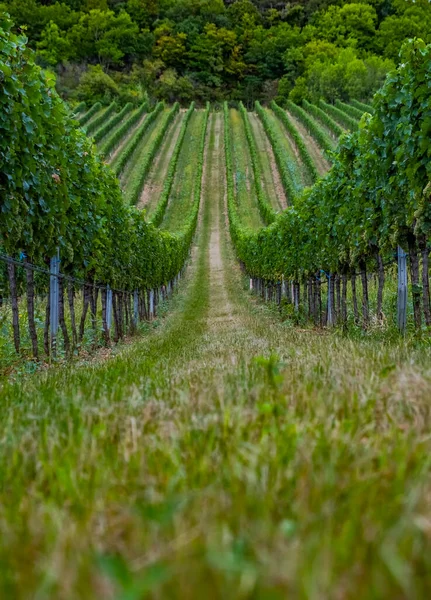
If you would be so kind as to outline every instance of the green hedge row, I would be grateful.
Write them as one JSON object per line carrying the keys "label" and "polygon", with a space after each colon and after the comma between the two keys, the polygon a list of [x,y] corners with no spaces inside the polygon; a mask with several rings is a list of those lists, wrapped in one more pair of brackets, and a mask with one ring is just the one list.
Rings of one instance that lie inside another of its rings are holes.
{"label": "green hedge row", "polygon": [[102,106],[100,102],[96,102],[86,113],[77,119],[81,127],[82,127],[100,110],[101,110]]}
{"label": "green hedge row", "polygon": [[92,120],[85,128],[87,135],[89,136],[103,125],[110,116],[116,111],[117,105],[116,101],[113,101],[103,112],[102,114]]}
{"label": "green hedge row", "polygon": [[250,153],[256,191],[258,202],[259,210],[264,223],[269,224],[274,221],[276,214],[264,192],[262,184],[263,175],[255,138],[252,130],[247,112],[242,102],[241,102],[239,106],[244,125],[245,131]]}
{"label": "green hedge row", "polygon": [[357,100],[352,100],[351,99],[350,104],[351,105],[363,111],[363,112],[367,112],[371,114],[373,114],[374,111],[373,106],[367,103],[361,102]]}
{"label": "green hedge row", "polygon": [[329,129],[336,139],[337,139],[344,133],[344,129],[325,112],[317,106],[312,104],[305,100],[303,102],[303,106],[306,111]]}
{"label": "green hedge row", "polygon": [[321,99],[319,102],[321,108],[344,127],[350,131],[356,131],[358,128],[358,120],[354,119],[341,110],[332,105],[327,103]]}
{"label": "green hedge row", "polygon": [[95,133],[93,137],[96,143],[100,142],[109,132],[113,130],[115,126],[119,123],[132,111],[133,107],[132,103],[127,103],[121,110],[106,121]]}
{"label": "green hedge row", "polygon": [[175,117],[178,113],[180,108],[179,103],[176,103],[167,114],[162,117],[161,122],[156,135],[150,144],[145,147],[142,155],[140,155],[136,170],[131,174],[131,180],[128,186],[128,191],[126,197],[127,202],[135,205],[138,201],[146,178],[149,172],[155,157],[168,130],[170,125]]}
{"label": "green hedge row", "polygon": [[135,110],[119,128],[115,131],[112,134],[103,144],[100,149],[101,154],[107,156],[123,139],[131,129],[142,117],[148,110],[148,103],[144,102],[139,108]]}
{"label": "green hedge row", "polygon": [[333,151],[335,147],[335,144],[332,138],[328,135],[317,121],[307,113],[304,109],[290,101],[287,101],[287,109],[302,123],[309,133],[316,141],[322,149],[329,153]]}
{"label": "green hedge row", "polygon": [[339,100],[336,100],[335,106],[356,120],[361,120],[363,113],[364,115],[364,111],[348,104],[344,103]]}
{"label": "green hedge row", "polygon": [[300,155],[302,161],[313,184],[319,177],[319,173],[306,145],[299,132],[289,118],[286,112],[277,105],[275,101],[271,101],[271,107],[273,111],[283,124],[286,129],[293,139]]}
{"label": "green hedge row", "polygon": [[111,165],[116,175],[119,176],[132,155],[134,153],[145,133],[150,126],[155,120],[164,108],[164,102],[159,102],[153,111],[148,114],[144,121],[132,135]]}
{"label": "green hedge row", "polygon": [[85,101],[81,102],[76,106],[72,109],[72,112],[75,116],[86,110],[87,105],[86,105]]}
{"label": "green hedge row", "polygon": [[193,101],[184,117],[176,144],[170,162],[165,180],[162,194],[150,222],[154,225],[158,227],[163,220],[165,214],[177,168],[178,161],[183,144],[188,124],[195,108],[195,104]]}
{"label": "green hedge row", "polygon": [[296,163],[291,158],[286,152],[279,137],[279,134],[274,127],[260,103],[256,101],[256,111],[260,118],[271,143],[279,170],[283,186],[287,195],[289,203],[292,203],[300,192],[302,187],[299,183],[300,177]]}

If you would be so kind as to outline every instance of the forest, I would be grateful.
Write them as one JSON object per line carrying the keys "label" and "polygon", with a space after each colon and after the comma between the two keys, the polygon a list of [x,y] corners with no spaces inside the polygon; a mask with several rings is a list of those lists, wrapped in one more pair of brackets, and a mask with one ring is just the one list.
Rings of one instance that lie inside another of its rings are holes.
{"label": "forest", "polygon": [[58,93],[72,101],[108,104],[113,100],[138,104],[147,99],[187,105],[194,100],[201,104],[206,102],[243,101],[249,108],[257,101],[315,101],[320,98],[332,103],[336,100],[369,100],[382,84],[387,73],[395,66],[402,43],[407,38],[419,37],[426,42],[431,42],[431,4],[426,0],[364,0],[353,2],[338,0],[294,0],[290,2],[251,0],[67,0],[60,2],[45,0],[10,0],[0,4],[0,9],[9,13],[15,23],[17,32],[25,34],[36,53],[38,64],[56,74]]}

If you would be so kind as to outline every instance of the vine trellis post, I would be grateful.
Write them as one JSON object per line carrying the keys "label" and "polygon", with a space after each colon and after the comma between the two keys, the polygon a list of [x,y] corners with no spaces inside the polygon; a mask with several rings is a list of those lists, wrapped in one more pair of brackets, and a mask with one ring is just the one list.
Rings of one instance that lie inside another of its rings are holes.
{"label": "vine trellis post", "polygon": [[407,279],[407,256],[404,250],[398,245],[398,291],[397,314],[398,329],[404,333],[406,329],[407,313],[407,288],[408,284]]}
{"label": "vine trellis post", "polygon": [[137,328],[138,324],[139,316],[139,295],[137,290],[134,291],[133,300],[133,324],[134,328]]}
{"label": "vine trellis post", "polygon": [[113,305],[112,298],[112,291],[109,285],[107,285],[106,298],[106,323],[108,332],[111,330],[112,326],[112,309]]}
{"label": "vine trellis post", "polygon": [[52,355],[54,358],[56,355],[57,337],[59,325],[59,275],[60,261],[59,250],[57,253],[50,261],[50,339],[50,343]]}

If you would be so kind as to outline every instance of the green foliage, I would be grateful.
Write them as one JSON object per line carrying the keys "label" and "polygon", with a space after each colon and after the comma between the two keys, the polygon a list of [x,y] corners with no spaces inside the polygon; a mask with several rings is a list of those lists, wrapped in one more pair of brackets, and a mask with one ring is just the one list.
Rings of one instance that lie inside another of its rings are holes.
{"label": "green foliage", "polygon": [[299,132],[290,120],[286,112],[282,109],[273,101],[271,105],[272,110],[280,120],[292,138],[299,152],[302,161],[307,171],[310,178],[313,183],[320,177],[317,169],[305,143],[304,142]]}
{"label": "green foliage", "polygon": [[256,111],[261,120],[272,146],[282,182],[286,193],[291,203],[295,201],[295,199],[300,192],[300,187],[298,183],[298,178],[297,168],[292,158],[286,154],[283,147],[278,133],[269,119],[264,108],[256,101]]}
{"label": "green foliage", "polygon": [[374,259],[378,251],[385,261],[391,259],[397,246],[410,247],[419,241],[429,243],[431,235],[430,185],[431,171],[429,157],[430,95],[425,82],[431,68],[431,47],[417,40],[407,43],[402,52],[402,63],[388,78],[386,84],[374,99],[374,115],[364,115],[359,126],[353,133],[342,136],[337,153],[333,154],[333,167],[326,177],[320,179],[312,189],[307,189],[272,225],[257,232],[241,232],[234,237],[237,254],[250,275],[276,281],[283,275],[292,279],[301,279],[319,271],[344,273]]}
{"label": "green foliage", "polygon": [[339,100],[335,101],[335,106],[350,116],[354,119],[357,120],[361,119],[364,112],[364,111],[354,106],[344,103]]}
{"label": "green foliage", "polygon": [[321,97],[328,101],[370,98],[383,82],[406,38],[420,37],[429,42],[431,27],[431,8],[429,3],[393,0],[349,2],[341,0],[335,4],[326,0],[304,3],[292,3],[238,0],[234,2],[183,0],[175,3],[170,0],[132,0],[115,4],[101,0],[69,0],[65,3],[48,3],[41,0],[7,0],[3,5],[19,26],[26,26],[31,45],[37,50],[39,63],[57,69],[58,89],[72,98],[76,87],[75,81],[83,65],[101,65],[111,79],[104,82],[107,99],[91,97],[92,89],[80,91],[89,104],[99,100],[106,104],[118,97],[122,103],[134,100],[129,80],[131,72],[138,76],[140,85],[155,99],[189,105],[192,100],[221,102],[228,98],[252,106],[256,99],[266,102],[276,98],[278,102],[289,99],[299,104],[304,98],[315,103]]}
{"label": "green foliage", "polygon": [[119,88],[112,78],[105,72],[100,64],[95,66],[90,66],[80,79],[78,87],[76,91],[76,96],[79,100],[83,100],[89,104],[97,102],[104,104],[110,103],[113,99],[118,97],[119,93]]}
{"label": "green foliage", "polygon": [[122,65],[124,58],[134,52],[139,38],[139,28],[132,20],[129,14],[123,10],[116,13],[110,10],[95,9],[80,14],[79,22],[68,31],[67,37],[74,51],[74,58],[78,61],[86,60],[90,62],[96,60],[103,66],[116,65]]}
{"label": "green foliage", "polygon": [[72,53],[72,49],[69,40],[64,36],[55,22],[50,21],[42,33],[40,41],[36,43],[37,55],[41,62],[48,66],[54,66],[63,61],[68,60]]}
{"label": "green foliage", "polygon": [[115,130],[109,138],[103,144],[100,149],[101,154],[105,156],[109,154],[120,142],[127,134],[132,128],[143,116],[147,112],[148,108],[148,103],[145,102],[129,116],[123,124],[119,128]]}
{"label": "green foliage", "polygon": [[341,6],[331,5],[324,11],[316,15],[313,20],[320,38],[337,45],[339,47],[356,45],[360,49],[369,51],[373,49],[374,37],[376,33],[377,14],[375,8],[367,3],[359,3],[349,2]]}
{"label": "green foliage", "polygon": [[115,173],[119,176],[132,155],[135,151],[142,139],[145,133],[152,123],[153,123],[164,107],[163,103],[158,103],[154,110],[147,115],[143,123],[141,124],[127,141],[124,147],[115,160],[112,165]]}
{"label": "green foliage", "polygon": [[99,143],[102,139],[106,137],[108,133],[112,131],[120,122],[124,120],[127,115],[133,110],[133,106],[131,103],[127,103],[118,113],[114,115],[105,122],[95,133],[93,137],[96,143]]}
{"label": "green foliage", "polygon": [[85,102],[80,102],[80,103],[76,105],[73,109],[73,113],[76,115],[78,115],[83,112],[86,111],[87,106]]}
{"label": "green foliage", "polygon": [[328,104],[322,100],[320,100],[320,107],[343,126],[347,129],[351,131],[355,131],[358,126],[358,120],[351,117],[341,110],[332,105]]}
{"label": "green foliage", "polygon": [[111,115],[115,110],[117,106],[116,101],[113,101],[100,115],[93,119],[88,124],[85,129],[86,133],[90,136],[94,132],[103,125],[103,124]]}
{"label": "green foliage", "polygon": [[162,118],[157,130],[157,133],[153,140],[145,148],[143,153],[139,155],[138,167],[129,178],[126,197],[127,202],[131,204],[136,204],[138,200],[144,184],[145,179],[151,167],[152,163],[169,127],[180,109],[178,102]]}
{"label": "green foliage", "polygon": [[337,138],[345,132],[342,127],[324,111],[320,108],[304,100],[303,105],[305,110],[319,121],[329,129],[333,135]]}
{"label": "green foliage", "polygon": [[240,103],[240,110],[242,117],[250,153],[255,185],[259,208],[263,220],[267,225],[274,221],[275,217],[275,212],[265,195],[262,184],[262,175],[261,166],[255,139],[249,120],[247,111],[242,103]]}
{"label": "green foliage", "polygon": [[[332,42],[317,40],[311,40],[299,54],[297,49],[291,50],[285,57],[287,64],[292,71],[292,76],[289,81],[290,87],[284,83],[287,93],[290,88],[289,99],[297,103],[305,99],[315,103],[321,98],[332,103],[338,99],[347,100],[351,98],[371,97],[382,84],[387,73],[394,66],[392,61],[373,55],[360,56],[355,48],[341,48]],[[279,96],[283,92],[279,87]]]}
{"label": "green foliage", "polygon": [[322,149],[329,153],[333,151],[335,146],[334,142],[319,124],[316,120],[311,117],[304,109],[288,100],[287,105],[288,110],[304,125],[310,134],[317,142]]}
{"label": "green foliage", "polygon": [[183,144],[187,128],[191,117],[195,109],[195,103],[192,103],[185,115],[182,122],[180,131],[169,165],[168,171],[165,180],[162,194],[155,210],[151,218],[151,223],[157,227],[161,224],[167,207],[175,176],[179,157]]}
{"label": "green foliage", "polygon": [[75,276],[88,277],[108,283],[114,288],[145,290],[169,282],[180,271],[189,253],[189,247],[197,216],[197,208],[190,218],[190,228],[178,235],[162,232],[146,223],[143,213],[125,205],[115,175],[97,154],[91,140],[78,128],[68,109],[53,90],[52,84],[35,64],[33,54],[26,46],[25,39],[11,33],[11,22],[5,17],[0,17],[0,126],[3,131],[0,142],[0,168],[3,175],[0,185],[2,200],[2,217],[0,225],[0,245],[9,255],[16,256],[23,252],[34,262],[42,264],[60,248],[63,272],[73,272]]}
{"label": "green foliage", "polygon": [[88,122],[102,109],[102,104],[101,106],[100,102],[96,102],[89,110],[82,115],[83,116],[78,117],[78,121],[81,126],[83,126]]}
{"label": "green foliage", "polygon": [[351,100],[350,104],[363,112],[368,112],[373,115],[374,110],[372,106],[369,104],[355,100]]}

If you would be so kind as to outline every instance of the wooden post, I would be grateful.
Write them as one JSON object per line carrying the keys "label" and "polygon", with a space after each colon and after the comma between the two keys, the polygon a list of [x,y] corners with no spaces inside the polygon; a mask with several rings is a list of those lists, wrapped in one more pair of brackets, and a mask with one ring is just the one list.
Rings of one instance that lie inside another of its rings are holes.
{"label": "wooden post", "polygon": [[407,314],[407,263],[406,254],[402,248],[398,245],[398,291],[397,314],[398,329],[403,333],[406,331]]}

